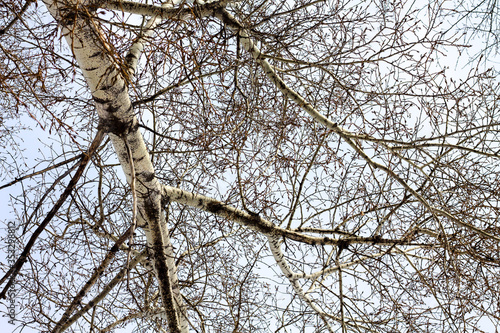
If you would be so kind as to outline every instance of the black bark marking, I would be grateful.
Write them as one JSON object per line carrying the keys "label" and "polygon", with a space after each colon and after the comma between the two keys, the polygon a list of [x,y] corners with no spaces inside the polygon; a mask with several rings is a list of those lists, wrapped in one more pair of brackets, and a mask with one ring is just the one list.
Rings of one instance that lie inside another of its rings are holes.
{"label": "black bark marking", "polygon": [[133,53],[128,53],[125,58],[127,61],[131,61],[133,59],[137,59],[138,57]]}
{"label": "black bark marking", "polygon": [[102,125],[106,132],[114,134],[118,136],[129,133],[131,127],[133,122],[131,121],[124,121],[116,117],[110,117],[112,118],[102,119]]}
{"label": "black bark marking", "polygon": [[62,26],[67,27],[73,26],[75,24],[77,17],[77,13],[74,11],[66,9],[61,9],[60,12],[60,22]]}
{"label": "black bark marking", "polygon": [[146,182],[148,182],[152,181],[155,177],[155,176],[154,172],[150,172],[144,171],[146,172],[142,172],[141,175]]}
{"label": "black bark marking", "polygon": [[94,101],[99,104],[105,104],[110,102],[112,100],[108,99],[103,99],[93,96]]}
{"label": "black bark marking", "polygon": [[116,112],[120,111],[121,106],[113,106],[112,103],[107,104],[109,105],[105,105],[105,110],[110,113],[116,113]]}
{"label": "black bark marking", "polygon": [[96,51],[96,52],[90,55],[89,54],[89,58],[93,58],[101,56],[103,53],[102,51]]}
{"label": "black bark marking", "polygon": [[[345,249],[347,249],[350,243],[350,241],[346,240],[338,240],[338,245],[337,243],[338,248],[338,252],[339,254]],[[326,236],[325,239],[327,238]]]}
{"label": "black bark marking", "polygon": [[146,200],[144,207],[145,213],[146,213],[146,217],[148,221],[154,221],[159,220],[159,212],[154,202],[149,201],[151,200]]}
{"label": "black bark marking", "polygon": [[143,156],[139,158],[134,158],[134,162],[142,162],[140,161],[144,160],[145,156]]}
{"label": "black bark marking", "polygon": [[[207,210],[212,213],[217,214],[219,214],[220,211],[225,211],[224,207],[221,203],[215,202],[208,202],[206,205]],[[201,203],[201,200],[200,201]]]}
{"label": "black bark marking", "polygon": [[161,199],[161,203],[162,207],[166,207],[170,202],[171,199],[170,198],[168,195],[162,195]]}

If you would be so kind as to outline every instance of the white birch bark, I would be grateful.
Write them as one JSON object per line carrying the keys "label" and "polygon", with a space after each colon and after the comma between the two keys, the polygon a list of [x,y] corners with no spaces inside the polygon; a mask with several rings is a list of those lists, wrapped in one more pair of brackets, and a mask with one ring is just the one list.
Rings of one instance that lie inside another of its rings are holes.
{"label": "white birch bark", "polygon": [[311,307],[322,319],[329,332],[333,333],[334,331],[329,323],[328,318],[331,318],[340,322],[341,318],[326,314],[321,308],[312,301],[310,297],[306,294],[301,286],[297,277],[298,274],[293,272],[286,261],[283,253],[281,250],[281,242],[278,237],[268,236],[268,240],[269,246],[275,260],[282,272],[287,278],[292,286],[297,295]]}
{"label": "white birch bark", "polygon": [[[221,201],[199,194],[169,186],[163,186],[162,193],[164,199],[195,208],[220,216],[256,231],[265,235],[274,235],[310,245],[337,245],[341,242],[345,244],[365,244],[410,245],[409,241],[376,237],[347,236],[339,239],[326,236],[320,237],[306,234],[305,232],[314,233],[319,232],[315,229],[311,229],[307,231],[296,231],[279,227],[270,221],[254,213],[238,209]],[[330,229],[329,233],[333,233]]]}
{"label": "white birch bark", "polygon": [[133,171],[130,165],[126,145],[130,146],[135,170],[138,214],[137,218],[138,226],[144,228],[151,257],[158,281],[162,298],[171,332],[188,332],[189,328],[186,313],[179,288],[172,248],[165,219],[161,209],[161,186],[156,177],[142,136],[138,130],[138,120],[134,115],[127,87],[128,74],[126,70],[119,67],[114,59],[117,55],[113,53],[112,47],[106,43],[99,30],[93,23],[89,13],[85,7],[90,2],[44,0],[50,13],[62,27],[62,32],[80,67],[93,96],[102,126],[107,131],[129,183]]}

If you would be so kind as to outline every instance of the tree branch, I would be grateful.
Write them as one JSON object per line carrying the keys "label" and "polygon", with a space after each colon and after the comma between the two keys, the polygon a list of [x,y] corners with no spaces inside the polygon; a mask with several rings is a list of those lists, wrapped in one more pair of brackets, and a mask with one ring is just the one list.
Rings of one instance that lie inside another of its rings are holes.
{"label": "tree branch", "polygon": [[386,239],[379,237],[365,237],[351,236],[341,239],[337,239],[329,237],[316,237],[303,234],[299,232],[285,229],[279,227],[258,215],[246,211],[240,210],[215,199],[173,187],[164,185],[162,189],[163,200],[168,200],[203,210],[239,223],[251,229],[266,235],[275,235],[293,240],[299,242],[312,245],[337,245],[340,243],[355,244],[373,244],[388,245],[392,246],[397,244],[404,245],[426,245],[424,244],[413,244],[407,240],[403,239],[399,240],[390,239]]}
{"label": "tree branch", "polygon": [[8,187],[13,185],[21,181],[35,176],[46,172],[59,167],[65,165],[83,157],[83,153],[79,155],[75,156],[66,160],[38,171],[16,178],[10,182],[6,184],[0,186],[0,190],[1,190]]}
{"label": "tree branch", "polygon": [[26,261],[32,247],[39,236],[58,211],[67,198],[73,190],[94,153],[98,148],[105,134],[103,130],[99,129],[87,152],[82,156],[79,167],[59,199],[32,235],[20,256],[16,262],[0,280],[0,286],[10,275],[10,279],[9,281],[0,294],[0,299],[6,298],[6,294],[23,265]]}
{"label": "tree branch", "polygon": [[363,158],[372,167],[383,171],[398,182],[407,190],[430,212],[435,215],[437,212],[441,215],[445,216],[458,225],[478,233],[484,236],[500,242],[500,237],[493,235],[460,220],[449,213],[434,207],[421,195],[415,190],[403,179],[391,169],[371,159],[361,147],[352,140],[358,138],[358,136],[344,129],[337,124],[326,117],[317,110],[304,98],[285,83],[282,78],[278,76],[261,51],[255,44],[247,31],[239,21],[225,9],[221,8],[215,15],[235,32],[240,37],[242,46],[251,54],[254,59],[262,68],[267,76],[271,81],[283,94],[294,102],[305,111],[317,122],[332,130],[337,134]]}
{"label": "tree branch", "polygon": [[130,269],[134,267],[145,258],[147,254],[147,250],[144,250],[141,252],[129,262],[128,266],[123,267],[120,271],[106,286],[102,288],[100,293],[90,301],[70,318],[66,322],[61,325],[60,331],[62,332],[68,328],[82,316],[92,308],[101,302],[118,283],[124,278],[128,271]]}
{"label": "tree branch", "polygon": [[[15,17],[2,29],[0,29],[0,35],[2,35],[6,33],[8,29],[10,29],[21,17],[24,14],[31,4],[32,3],[36,1],[34,0],[27,0],[24,5],[19,12],[15,12]],[[3,5],[5,5],[5,2],[2,2]]]}
{"label": "tree branch", "polygon": [[102,261],[100,265],[94,271],[92,275],[81,289],[77,295],[73,299],[70,305],[66,309],[60,320],[59,320],[54,328],[53,327],[52,333],[58,333],[62,332],[62,327],[68,320],[70,316],[76,307],[80,304],[82,300],[90,289],[97,281],[104,271],[109,265],[121,246],[130,236],[131,232],[133,232],[133,224],[122,235],[115,243],[108,252],[105,257]]}
{"label": "tree branch", "polygon": [[[226,6],[228,4],[237,1],[231,0],[211,1],[209,2],[199,1],[191,7],[183,5],[177,8],[174,8],[170,6],[162,6],[162,7],[144,4],[131,1],[114,1],[110,1],[96,2],[93,6],[99,7],[105,9],[117,11],[146,16],[150,16],[154,18],[180,20],[184,20],[209,16],[213,15],[216,9]],[[175,2],[180,3],[180,0]]]}

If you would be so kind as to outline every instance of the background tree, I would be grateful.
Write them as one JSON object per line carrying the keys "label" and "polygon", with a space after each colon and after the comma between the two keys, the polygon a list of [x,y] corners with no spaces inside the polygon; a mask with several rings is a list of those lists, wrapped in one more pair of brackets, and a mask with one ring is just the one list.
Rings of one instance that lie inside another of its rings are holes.
{"label": "background tree", "polygon": [[[485,331],[499,325],[499,151],[496,73],[470,62],[467,69],[458,73],[447,67],[446,52],[462,51],[460,36],[451,34],[453,25],[445,22],[451,3],[434,1],[420,6],[413,2],[363,1],[269,1],[157,2],[46,0],[42,2],[2,2],[0,47],[2,122],[2,189],[22,186],[22,195],[12,197],[11,204],[22,224],[18,234],[24,247],[14,267],[3,267],[1,298],[15,283],[23,310],[21,323],[46,331],[111,331],[132,323],[135,331],[202,332],[326,332]],[[29,116],[52,140],[37,152],[22,148]]]}

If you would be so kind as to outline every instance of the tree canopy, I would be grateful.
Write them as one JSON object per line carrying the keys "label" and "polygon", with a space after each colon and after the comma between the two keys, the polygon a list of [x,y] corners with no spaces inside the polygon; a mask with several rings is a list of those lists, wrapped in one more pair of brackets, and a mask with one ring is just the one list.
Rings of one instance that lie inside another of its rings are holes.
{"label": "tree canopy", "polygon": [[10,209],[15,213],[19,251],[14,265],[2,264],[0,299],[16,289],[17,325],[52,332],[110,332],[125,327],[142,332],[487,332],[500,325],[500,151],[497,71],[490,67],[497,50],[496,3],[447,1],[327,0],[188,1],[68,0],[1,0],[0,13],[0,193],[10,193]]}

